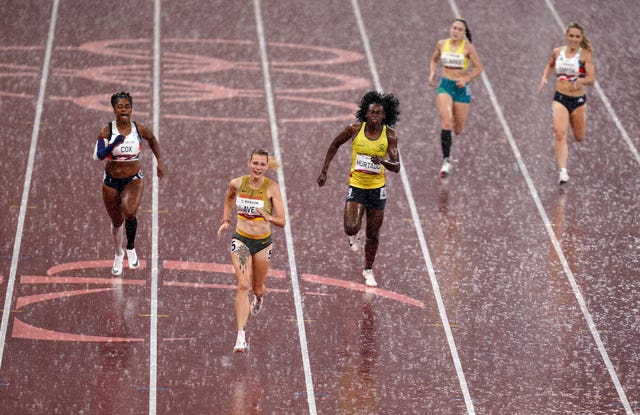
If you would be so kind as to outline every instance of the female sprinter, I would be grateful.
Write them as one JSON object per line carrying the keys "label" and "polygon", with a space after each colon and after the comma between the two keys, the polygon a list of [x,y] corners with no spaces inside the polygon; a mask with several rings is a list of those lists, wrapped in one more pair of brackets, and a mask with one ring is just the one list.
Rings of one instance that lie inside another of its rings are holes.
{"label": "female sprinter", "polygon": [[[237,328],[237,337],[233,352],[244,352],[247,348],[245,328],[250,313],[256,316],[263,308],[263,298],[265,291],[265,279],[270,266],[272,251],[271,224],[283,228],[286,222],[281,194],[278,184],[264,175],[269,168],[277,168],[279,164],[270,159],[268,151],[256,149],[251,152],[248,164],[249,174],[235,178],[230,181],[224,202],[222,219],[217,233],[218,241],[229,226],[232,210],[236,211],[236,226],[231,243],[231,257],[237,278],[237,287],[235,308]],[[253,302],[249,302],[249,289],[254,293]]]}

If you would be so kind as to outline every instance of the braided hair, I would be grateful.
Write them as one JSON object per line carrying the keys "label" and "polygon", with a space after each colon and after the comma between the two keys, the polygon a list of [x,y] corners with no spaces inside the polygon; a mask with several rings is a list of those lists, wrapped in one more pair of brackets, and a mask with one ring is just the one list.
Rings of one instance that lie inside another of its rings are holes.
{"label": "braided hair", "polygon": [[133,106],[132,98],[130,94],[127,92],[122,91],[112,95],[110,101],[113,108],[115,108],[118,101],[123,98],[128,100],[131,106]]}

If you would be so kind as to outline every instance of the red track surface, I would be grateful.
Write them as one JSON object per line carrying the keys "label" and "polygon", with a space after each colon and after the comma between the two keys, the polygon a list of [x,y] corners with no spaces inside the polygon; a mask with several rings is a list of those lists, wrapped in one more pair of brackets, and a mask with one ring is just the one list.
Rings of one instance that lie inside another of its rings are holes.
{"label": "red track surface", "polygon": [[[375,68],[368,62],[352,2],[265,1],[260,5],[278,137],[270,124],[254,2],[163,1],[160,7],[160,102],[154,106],[154,2],[60,0],[51,37],[52,1],[6,1],[0,21],[0,106],[2,113],[0,284],[4,310],[0,386],[1,413],[205,414],[401,414],[640,414],[640,297],[638,195],[640,191],[639,138],[636,37],[640,8],[634,0],[613,0],[601,5],[551,0],[560,20],[582,22],[594,45],[600,90],[588,90],[588,138],[581,144],[570,142],[570,186],[558,191],[550,125],[551,85],[539,96],[535,93],[550,49],[563,43],[562,29],[546,1],[457,1],[454,5],[468,21],[487,75],[472,82],[474,100],[464,136],[453,138],[454,172],[446,186],[439,182],[439,122],[432,89],[427,84],[428,60],[437,39],[445,37],[454,13],[449,1],[358,1]],[[350,121],[359,97],[375,85],[374,72],[383,88],[399,97],[402,113],[397,129],[405,176],[389,176],[389,198],[375,270],[381,288],[366,289],[361,278],[362,255],[349,251],[341,224],[349,151],[345,146],[334,161],[325,188],[314,183],[330,140]],[[257,146],[273,150],[278,143],[291,235],[275,231],[275,254],[265,312],[249,321],[250,352],[233,355],[235,278],[229,264],[228,242],[214,240],[227,180],[244,173],[248,151]],[[145,265],[114,280],[109,273],[112,255],[108,219],[99,196],[103,165],[89,157],[98,131],[112,117],[108,96],[123,89],[134,96],[134,119],[155,128],[165,156],[165,177],[154,185],[151,151],[143,153],[146,187],[139,217],[137,249]],[[45,90],[41,90],[48,41],[53,41]],[[154,107],[159,108],[159,125],[153,125]]]}

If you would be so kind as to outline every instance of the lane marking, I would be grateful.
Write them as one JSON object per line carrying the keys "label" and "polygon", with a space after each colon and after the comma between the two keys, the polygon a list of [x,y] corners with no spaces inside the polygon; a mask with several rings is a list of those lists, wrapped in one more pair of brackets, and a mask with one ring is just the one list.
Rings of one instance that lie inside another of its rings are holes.
{"label": "lane marking", "polygon": [[[401,166],[400,173],[403,185],[411,213],[411,217],[417,234],[421,249],[422,254],[425,261],[430,282],[444,330],[451,355],[464,399],[466,408],[469,415],[475,414],[472,398],[469,392],[467,383],[457,349],[440,290],[428,249],[415,202],[412,191],[406,171],[406,166]],[[352,0],[352,4],[365,49],[365,51],[376,89],[382,91],[382,86],[379,80],[377,70],[369,44],[368,37],[360,11],[357,0]]]}
{"label": "lane marking", "polygon": [[[615,387],[619,397],[625,408],[627,415],[633,415],[633,412],[610,359],[601,339],[592,317],[586,305],[585,301],[566,258],[562,251],[561,245],[554,232],[553,227],[542,205],[537,191],[529,174],[513,135],[500,106],[486,72],[482,72],[481,77],[497,116],[510,145],[515,158],[540,216],[543,221],[551,242],[561,264],[585,320],[593,337],[597,347]],[[549,0],[545,0],[555,17],[562,30],[565,28],[562,22]],[[454,0],[448,0],[455,16],[460,16]]]}
{"label": "lane marking", "polygon": [[[151,258],[150,326],[149,363],[149,415],[155,415],[157,411],[157,372],[158,350],[158,312],[159,248],[159,220],[158,216],[159,208],[159,180],[156,173],[157,161],[153,156],[152,189],[152,235]],[[160,141],[160,92],[161,44],[160,40],[161,32],[161,0],[154,0],[153,35],[153,97],[152,101],[153,131],[159,143]]]}
{"label": "lane marking", "polygon": [[8,277],[2,316],[2,320],[0,326],[0,368],[2,367],[11,303],[14,291],[15,282],[23,232],[34,165],[35,157],[42,115],[47,83],[49,76],[55,31],[58,13],[59,0],[53,0],[52,5],[50,22],[47,37],[47,42],[40,81],[39,90],[28,158],[23,187],[22,199],[21,201],[10,269],[10,273]]}
{"label": "lane marking", "polygon": [[[534,200],[540,214],[544,222],[550,239],[573,291],[575,297],[601,356],[627,415],[633,415],[633,411],[603,342],[575,278],[552,227],[522,160],[512,135],[507,125],[487,77],[483,75],[483,81],[488,88],[490,96],[513,150]],[[640,157],[615,113],[604,93],[596,81],[595,86],[611,116],[623,135],[636,159],[640,165]],[[550,0],[544,0],[559,25],[560,30],[564,32],[565,26]]]}
{"label": "lane marking", "polygon": [[[316,415],[315,396],[305,328],[303,310],[296,263],[287,198],[283,166],[277,172],[278,180],[281,188],[285,217],[288,226],[284,228],[291,275],[291,281],[294,300],[301,353],[304,371],[307,400],[310,415]],[[280,148],[274,102],[266,43],[266,39],[262,17],[260,0],[253,0],[257,33],[264,81],[265,93],[273,146],[276,159],[282,160]]]}

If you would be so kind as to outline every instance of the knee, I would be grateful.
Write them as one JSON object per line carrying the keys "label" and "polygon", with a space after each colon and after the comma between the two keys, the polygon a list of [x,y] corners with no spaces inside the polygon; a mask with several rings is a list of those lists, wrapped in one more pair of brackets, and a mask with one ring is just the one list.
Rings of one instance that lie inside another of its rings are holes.
{"label": "knee", "polygon": [[367,244],[378,244],[379,240],[379,232],[376,231],[376,232],[367,233],[366,236],[366,240]]}
{"label": "knee", "polygon": [[453,130],[453,132],[457,135],[461,135],[463,131],[463,127],[461,126],[455,126]]}
{"label": "knee", "polygon": [[242,294],[245,293],[249,294],[248,293],[250,289],[249,282],[245,280],[238,282],[237,289],[238,293]]}
{"label": "knee", "polygon": [[124,220],[127,221],[131,221],[136,220],[136,213],[138,213],[134,210],[135,211],[130,211],[124,210],[123,212]]}
{"label": "knee", "polygon": [[349,215],[345,214],[344,221],[344,230],[347,235],[351,236],[357,234],[359,231],[359,226],[358,215]]}
{"label": "knee", "polygon": [[352,236],[357,234],[359,230],[356,223],[345,223],[344,228],[345,233],[349,236]]}
{"label": "knee", "polygon": [[556,142],[561,142],[566,140],[567,130],[561,129],[556,129],[555,132],[555,138]]}

